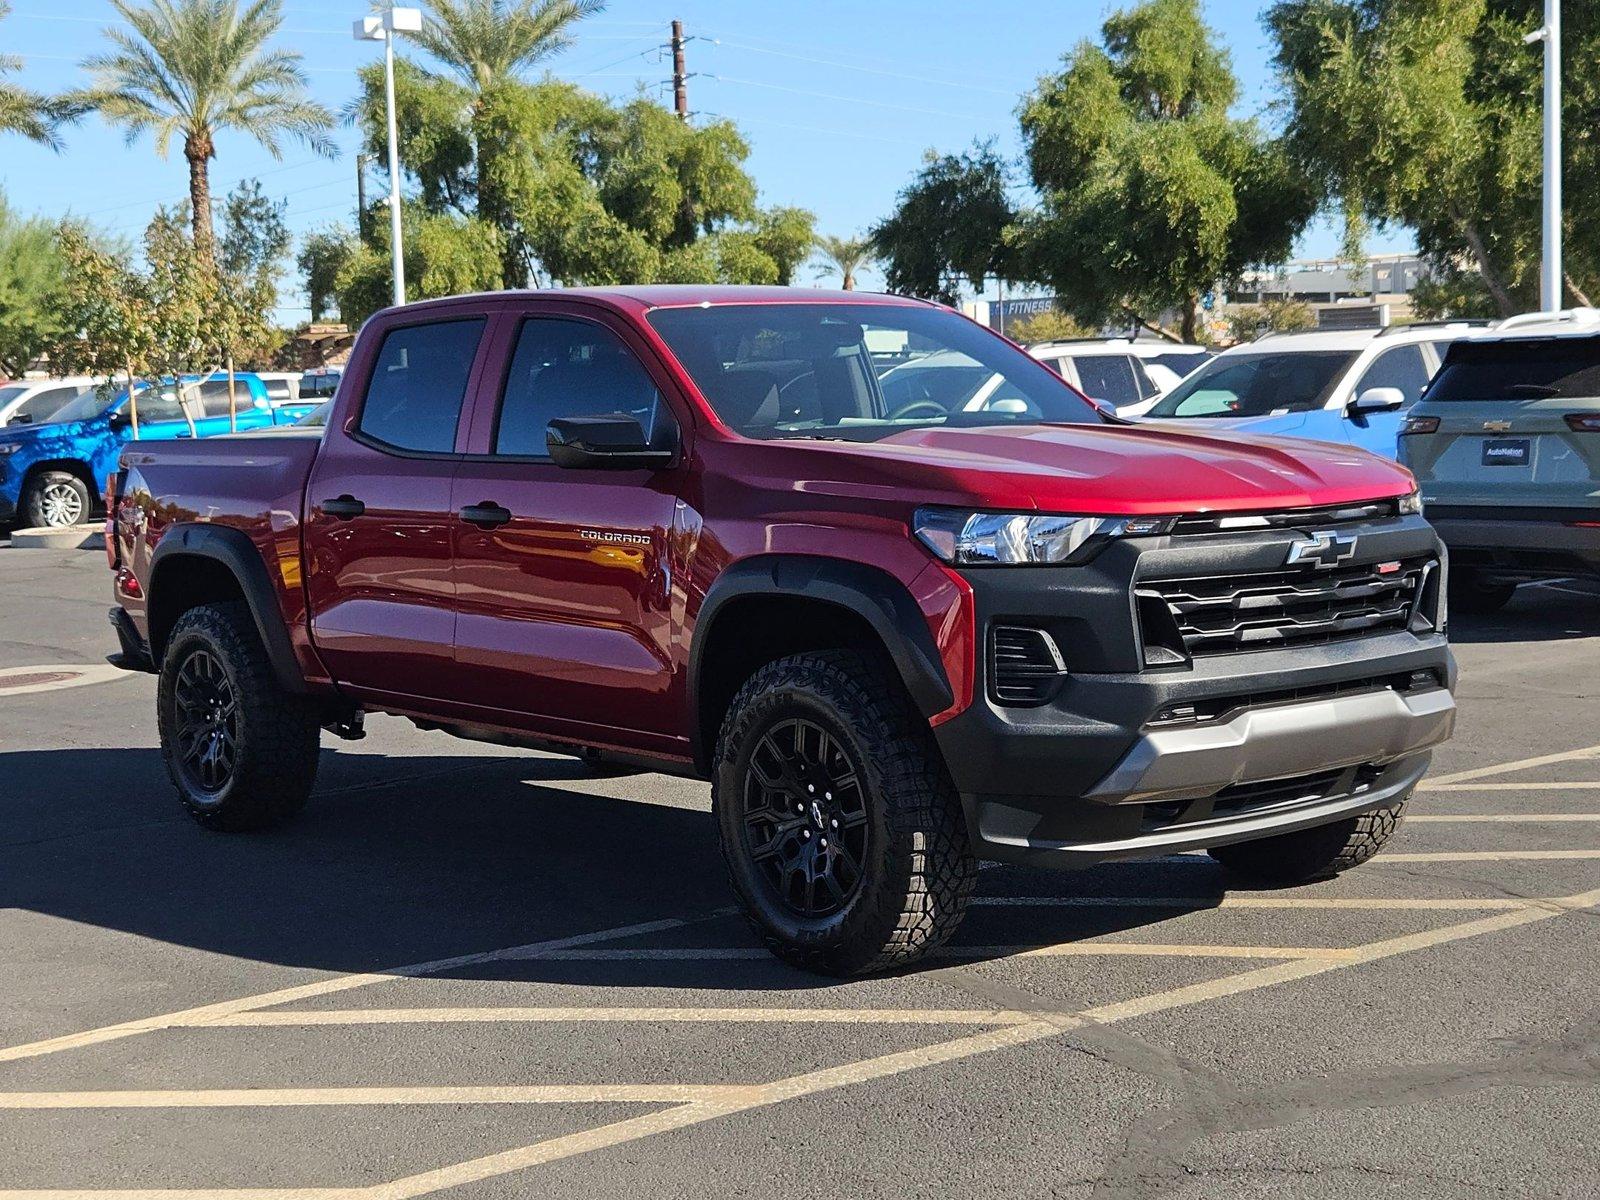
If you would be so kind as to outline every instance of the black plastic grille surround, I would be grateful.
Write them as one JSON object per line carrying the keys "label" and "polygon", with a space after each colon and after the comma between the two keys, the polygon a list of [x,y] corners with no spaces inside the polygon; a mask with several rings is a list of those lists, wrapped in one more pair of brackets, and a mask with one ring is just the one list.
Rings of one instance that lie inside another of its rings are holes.
{"label": "black plastic grille surround", "polygon": [[1003,706],[1028,707],[1044,704],[1052,698],[1066,672],[1057,647],[1047,631],[1037,627],[998,624],[991,627],[989,637],[989,683],[992,700]]}
{"label": "black plastic grille surround", "polygon": [[[1338,640],[1407,628],[1431,557],[1415,557],[1396,561],[1345,566],[1327,570],[1300,568],[1219,576],[1142,581],[1136,589],[1146,645],[1170,642],[1173,625],[1187,655],[1197,657]],[[1151,611],[1151,601],[1159,601],[1167,612]],[[1170,615],[1171,625],[1160,619]]]}

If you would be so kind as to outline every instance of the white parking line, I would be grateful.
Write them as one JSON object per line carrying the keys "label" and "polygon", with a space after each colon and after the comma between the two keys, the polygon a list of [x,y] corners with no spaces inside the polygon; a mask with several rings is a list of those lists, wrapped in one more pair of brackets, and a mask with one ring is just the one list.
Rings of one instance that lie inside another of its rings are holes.
{"label": "white parking line", "polygon": [[[1059,957],[1105,957],[1112,956],[1310,959],[1341,955],[1343,950],[1311,947],[1270,947],[1227,945],[1076,941],[1040,946],[1026,943],[943,947],[932,957],[944,958]],[[550,961],[608,962],[770,960],[770,952],[758,948],[697,947],[568,949],[541,956]]]}
{"label": "white parking line", "polygon": [[1560,782],[1514,782],[1439,784],[1425,781],[1419,786],[1419,790],[1431,792],[1500,792],[1533,791],[1590,790],[1600,788],[1600,781]]}
{"label": "white parking line", "polygon": [[1379,863],[1416,862],[1489,862],[1531,860],[1585,860],[1600,859],[1600,849],[1590,850],[1549,849],[1545,850],[1454,851],[1440,852],[1384,853],[1372,862]]}
{"label": "white parking line", "polygon": [[1577,823],[1600,822],[1600,813],[1581,813],[1561,814],[1553,813],[1503,814],[1428,814],[1408,815],[1406,820],[1410,823]]}
{"label": "white parking line", "polygon": [[1600,757],[1600,744],[1567,751],[1542,755],[1500,764],[1470,769],[1424,780],[1421,786],[1425,788],[1437,788],[1441,785],[1456,784],[1551,764]]}
{"label": "white parking line", "polygon": [[1352,898],[1230,895],[1216,897],[1068,897],[994,896],[974,898],[970,903],[975,906],[1170,908],[1197,911],[1230,909],[1298,910],[1303,909],[1395,911],[1429,910],[1460,911],[1506,909],[1527,907],[1526,901],[1502,898]]}

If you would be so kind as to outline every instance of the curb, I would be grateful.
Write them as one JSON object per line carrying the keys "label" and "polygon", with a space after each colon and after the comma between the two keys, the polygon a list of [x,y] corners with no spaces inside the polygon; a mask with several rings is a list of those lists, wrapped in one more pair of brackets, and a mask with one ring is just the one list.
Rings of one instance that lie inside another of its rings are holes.
{"label": "curb", "polygon": [[104,549],[103,526],[97,523],[63,528],[26,528],[13,530],[10,536],[10,545],[12,549],[35,548],[78,549]]}

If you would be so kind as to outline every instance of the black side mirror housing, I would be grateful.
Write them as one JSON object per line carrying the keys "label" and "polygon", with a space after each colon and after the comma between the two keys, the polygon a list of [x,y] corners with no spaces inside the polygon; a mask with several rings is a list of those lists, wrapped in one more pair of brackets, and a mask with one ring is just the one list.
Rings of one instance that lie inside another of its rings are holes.
{"label": "black side mirror housing", "polygon": [[593,416],[561,418],[552,421],[547,425],[546,442],[551,460],[559,467],[575,469],[660,469],[671,464],[678,453],[675,427],[668,444],[652,447],[640,422],[630,414],[616,413]]}

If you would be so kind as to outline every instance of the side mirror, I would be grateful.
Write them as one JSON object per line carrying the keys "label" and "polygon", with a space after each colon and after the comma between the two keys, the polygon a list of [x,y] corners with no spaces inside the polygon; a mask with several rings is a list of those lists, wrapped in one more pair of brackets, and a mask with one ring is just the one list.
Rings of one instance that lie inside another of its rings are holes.
{"label": "side mirror", "polygon": [[1401,389],[1393,387],[1373,387],[1362,391],[1347,407],[1347,411],[1350,415],[1397,411],[1405,405],[1405,394]]}
{"label": "side mirror", "polygon": [[671,464],[678,450],[675,428],[667,445],[652,448],[639,421],[631,415],[616,413],[596,416],[562,418],[551,421],[547,427],[546,442],[551,459],[559,467],[577,469],[659,469]]}
{"label": "side mirror", "polygon": [[120,409],[109,415],[108,421],[112,429],[119,429],[125,427],[130,423],[130,418],[126,410]]}
{"label": "side mirror", "polygon": [[20,413],[13,416],[8,423],[11,425],[28,425],[33,423],[35,418],[30,414],[24,413]]}

